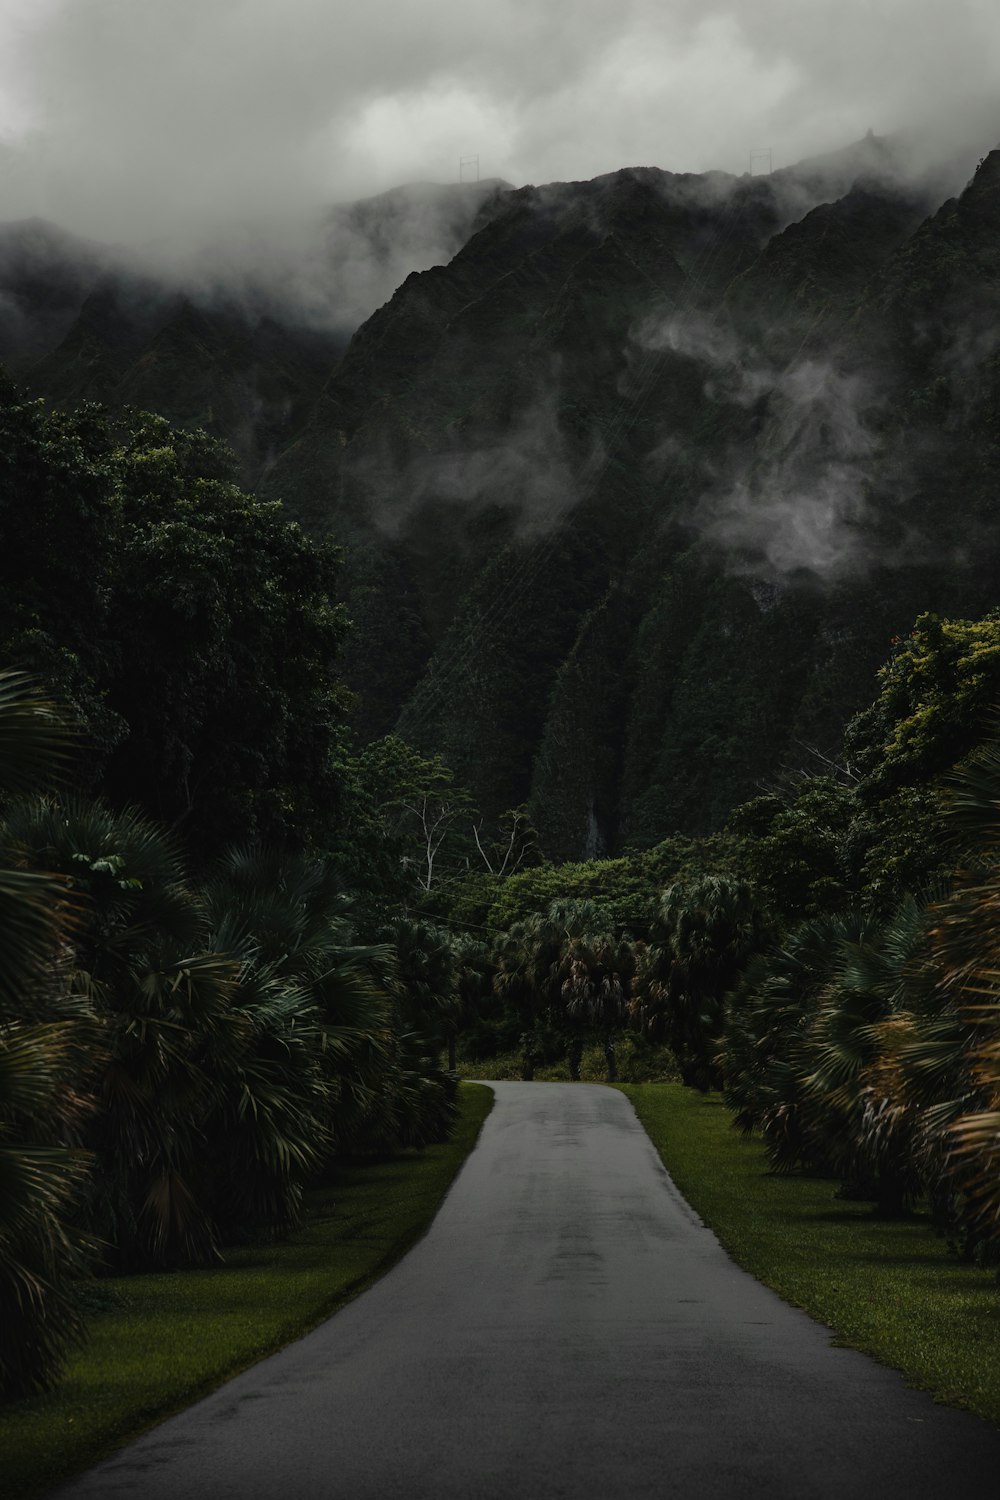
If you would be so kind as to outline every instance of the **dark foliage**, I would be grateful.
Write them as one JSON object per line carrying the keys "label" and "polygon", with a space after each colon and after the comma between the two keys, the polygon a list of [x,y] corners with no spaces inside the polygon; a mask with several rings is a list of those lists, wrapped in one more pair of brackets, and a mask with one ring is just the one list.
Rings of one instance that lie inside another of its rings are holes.
{"label": "dark foliage", "polygon": [[158,418],[136,413],[113,419],[94,406],[66,415],[26,401],[6,384],[0,392],[0,649],[5,659],[40,676],[75,710],[89,752],[75,766],[82,783],[121,807],[132,802],[174,829],[202,856],[230,839],[251,835],[321,844],[330,840],[338,820],[345,704],[335,671],[344,619],[332,600],[337,555],[288,524],[277,505],[260,503],[231,484],[227,455],[203,435],[177,431]]}

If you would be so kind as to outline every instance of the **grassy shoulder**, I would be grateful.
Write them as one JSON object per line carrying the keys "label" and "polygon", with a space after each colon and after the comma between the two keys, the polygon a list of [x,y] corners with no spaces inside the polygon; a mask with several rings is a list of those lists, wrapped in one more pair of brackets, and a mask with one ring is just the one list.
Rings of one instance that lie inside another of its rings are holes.
{"label": "grassy shoulder", "polygon": [[966,1408],[1000,1424],[1000,1290],[993,1274],[955,1261],[923,1215],[891,1222],[874,1218],[871,1205],[837,1200],[833,1181],[813,1177],[773,1175],[761,1144],[740,1139],[721,1100],[671,1084],[623,1087],[676,1185],[736,1261],[782,1296],[834,1330],[838,1340],[901,1370],[912,1384],[928,1390],[938,1400]]}
{"label": "grassy shoulder", "polygon": [[43,1493],[167,1415],[186,1406],[239,1371],[303,1334],[369,1285],[421,1237],[474,1143],[494,1101],[491,1090],[463,1083],[459,1095],[460,1113],[451,1139],[443,1145],[345,1169],[334,1186],[309,1194],[305,1222],[287,1243],[231,1250],[224,1266],[203,1270],[102,1280],[87,1290],[92,1302],[88,1341],[53,1392],[0,1410],[0,1468],[9,1500],[25,1500]]}

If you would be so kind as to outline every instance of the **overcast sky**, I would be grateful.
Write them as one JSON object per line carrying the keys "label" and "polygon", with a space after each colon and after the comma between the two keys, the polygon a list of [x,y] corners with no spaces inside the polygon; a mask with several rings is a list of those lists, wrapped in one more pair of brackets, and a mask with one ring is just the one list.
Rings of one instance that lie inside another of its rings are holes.
{"label": "overcast sky", "polygon": [[364,195],[407,180],[455,181],[459,155],[479,153],[482,173],[519,183],[588,177],[626,165],[649,164],[677,170],[746,169],[750,148],[772,147],[775,166],[876,133],[919,125],[937,139],[964,134],[983,151],[1000,141],[1000,4],[995,0],[529,0],[29,0],[0,0],[0,221],[36,212],[99,238],[157,236],[181,225],[205,231],[215,220]]}

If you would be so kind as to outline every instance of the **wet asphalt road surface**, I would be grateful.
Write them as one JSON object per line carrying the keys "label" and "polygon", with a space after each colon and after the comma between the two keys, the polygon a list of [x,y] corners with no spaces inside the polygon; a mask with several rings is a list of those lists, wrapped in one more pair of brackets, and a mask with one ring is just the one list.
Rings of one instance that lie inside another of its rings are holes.
{"label": "wet asphalt road surface", "polygon": [[853,1351],[833,1348],[830,1333],[738,1269],[676,1191],[623,1094],[588,1085],[502,1083],[481,1137],[424,1240],[380,1282],[308,1336],[236,1378],[59,1492],[78,1500],[513,1500],[652,1498],[659,1500],[861,1500],[942,1500],[953,1496],[1000,1497],[1000,1431],[907,1388],[900,1376]]}

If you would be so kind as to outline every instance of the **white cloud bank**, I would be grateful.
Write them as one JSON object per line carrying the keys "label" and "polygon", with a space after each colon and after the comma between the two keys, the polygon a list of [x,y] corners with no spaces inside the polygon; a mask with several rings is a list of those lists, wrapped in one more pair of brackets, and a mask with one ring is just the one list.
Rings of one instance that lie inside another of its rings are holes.
{"label": "white cloud bank", "polygon": [[675,170],[746,169],[750,148],[772,147],[776,166],[862,136],[917,126],[943,155],[955,143],[985,149],[1000,139],[1000,13],[994,0],[725,0],[546,0],[373,0],[365,6],[309,0],[0,0],[0,140],[7,144],[0,180],[0,220],[37,213],[94,236],[139,239],[205,234],[228,219],[266,217],[375,192],[405,180],[455,180],[460,155],[479,153],[483,174],[520,182],[588,177],[626,165],[656,165]]}

